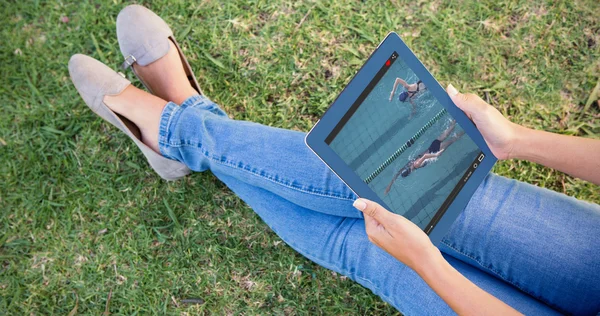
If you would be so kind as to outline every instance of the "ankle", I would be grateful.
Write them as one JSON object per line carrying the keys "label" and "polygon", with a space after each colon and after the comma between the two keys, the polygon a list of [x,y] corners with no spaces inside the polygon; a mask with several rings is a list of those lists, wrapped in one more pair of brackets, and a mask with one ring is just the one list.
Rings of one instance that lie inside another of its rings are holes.
{"label": "ankle", "polygon": [[141,132],[140,140],[155,151],[159,153],[158,146],[158,139],[160,120],[162,113],[167,101],[136,88],[130,84],[120,95],[108,95],[104,97],[104,103],[113,111],[133,122]]}
{"label": "ankle", "polygon": [[128,97],[131,93],[132,89],[136,88],[132,85],[128,85],[119,95],[105,95],[103,98],[103,102],[113,111],[121,115],[125,116],[126,112],[128,112],[128,103],[127,101]]}
{"label": "ankle", "polygon": [[180,105],[186,100],[191,97],[199,94],[191,85],[187,85],[187,87],[185,87],[173,93],[171,99],[175,103],[179,105]]}

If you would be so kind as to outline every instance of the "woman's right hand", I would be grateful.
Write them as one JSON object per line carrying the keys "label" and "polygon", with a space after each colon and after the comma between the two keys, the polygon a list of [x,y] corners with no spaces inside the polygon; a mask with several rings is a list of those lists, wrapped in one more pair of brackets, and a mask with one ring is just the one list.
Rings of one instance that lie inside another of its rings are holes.
{"label": "woman's right hand", "polygon": [[443,259],[439,251],[431,242],[429,238],[421,228],[402,216],[390,212],[377,203],[363,198],[359,198],[353,203],[354,207],[363,212],[366,230],[369,240],[409,267],[418,272],[431,267]]}
{"label": "woman's right hand", "polygon": [[487,144],[492,152],[497,158],[502,160],[514,158],[515,143],[519,134],[519,130],[524,128],[508,120],[496,109],[474,94],[464,94],[460,93],[450,84],[446,89],[453,102],[472,120],[483,136]]}
{"label": "woman's right hand", "polygon": [[[390,212],[375,202],[360,198],[354,202],[354,206],[363,212],[366,230],[369,240],[415,271],[431,288],[435,292],[459,315],[521,315],[517,311],[483,290],[462,275],[447,262],[440,252],[432,243],[424,231],[412,222],[401,216]],[[381,266],[382,271],[391,267]]]}

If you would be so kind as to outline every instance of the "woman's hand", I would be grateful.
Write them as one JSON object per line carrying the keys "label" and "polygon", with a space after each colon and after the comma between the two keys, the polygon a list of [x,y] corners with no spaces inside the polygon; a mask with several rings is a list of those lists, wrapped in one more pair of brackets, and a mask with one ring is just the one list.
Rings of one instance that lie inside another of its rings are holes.
{"label": "woman's hand", "polygon": [[474,94],[465,94],[459,93],[451,84],[446,88],[447,92],[453,101],[474,123],[483,136],[492,153],[499,159],[509,159],[514,158],[515,144],[519,131],[522,127],[509,121],[496,109],[484,101],[478,96]]}
{"label": "woman's hand", "polygon": [[410,221],[399,215],[390,212],[377,203],[361,198],[354,201],[354,207],[363,212],[365,220],[366,231],[370,241],[389,253],[394,257],[417,272],[431,263],[436,261],[441,255],[439,251],[431,242],[428,236],[420,228]]}
{"label": "woman's hand", "polygon": [[383,249],[418,273],[429,286],[459,315],[521,315],[521,314],[493,296],[484,291],[463,276],[444,259],[440,252],[431,242],[427,235],[418,227],[404,217],[391,213],[376,203],[365,199],[357,199],[354,203],[355,207],[363,212],[365,219],[366,230],[370,241]]}
{"label": "woman's hand", "polygon": [[569,136],[534,130],[515,124],[504,118],[501,113],[474,94],[461,94],[450,84],[446,89],[454,103],[470,117],[480,131],[493,154],[499,159],[522,159],[534,162],[569,174],[600,186],[600,140],[589,138]]}

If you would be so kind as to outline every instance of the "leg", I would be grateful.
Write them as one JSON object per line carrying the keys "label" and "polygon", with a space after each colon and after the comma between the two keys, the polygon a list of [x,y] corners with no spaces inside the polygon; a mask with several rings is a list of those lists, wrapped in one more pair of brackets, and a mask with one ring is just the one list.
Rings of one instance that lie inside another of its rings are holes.
{"label": "leg", "polygon": [[142,142],[160,154],[158,146],[158,139],[160,114],[167,103],[167,101],[139,89],[130,84],[121,94],[113,96],[109,95],[104,97],[104,102],[114,111],[129,119],[140,129]]}
{"label": "leg", "polygon": [[[325,165],[305,146],[303,133],[269,127],[250,122],[232,120],[215,104],[203,96],[196,94],[190,97],[180,106],[166,101],[129,85],[119,96],[105,96],[105,103],[114,111],[129,119],[139,127],[142,133],[142,141],[151,148],[167,157],[185,163],[191,170],[202,171],[209,169],[218,176],[221,174],[234,175],[250,184],[265,188],[299,205],[317,211],[342,216],[362,218],[362,214],[351,206],[356,197],[352,191]],[[168,145],[170,150],[161,152],[160,148]]]}
{"label": "leg", "polygon": [[[246,201],[261,218],[290,246],[311,260],[322,266],[348,276],[369,289],[406,315],[453,315],[454,313],[444,301],[432,291],[416,273],[367,240],[363,219],[339,217],[312,211],[292,203],[269,191],[246,183],[233,176],[221,175],[220,179],[239,196]],[[504,282],[452,257],[447,257],[450,263],[463,274],[482,288],[525,314],[538,315],[558,315],[558,313],[542,303]]]}
{"label": "leg", "polygon": [[156,95],[165,100],[180,104],[190,96],[199,94],[191,85],[187,77],[179,54],[174,44],[170,41],[170,47],[167,54],[149,65],[141,66],[135,62],[132,66],[138,75],[150,88]]}
{"label": "leg", "polygon": [[444,150],[452,144],[459,139],[464,135],[464,131],[461,131],[451,138],[451,139],[443,141],[440,145],[440,150]]}
{"label": "leg", "polygon": [[[195,91],[186,77],[180,57],[172,44],[169,52],[161,58],[146,66],[133,65],[136,71],[159,97],[154,96],[131,86],[117,96],[107,96],[104,101],[114,111],[129,119],[139,127],[142,133],[142,141],[159,153],[159,126],[166,130],[171,126],[178,126],[168,133],[160,136],[160,141],[170,146],[171,150],[165,156],[186,163],[192,170],[201,171],[209,168],[216,174],[233,174],[253,185],[260,186],[277,193],[293,202],[313,210],[351,217],[363,217],[350,205],[356,197],[348,187],[319,160],[304,144],[304,134],[280,129],[272,128],[253,123],[230,120],[218,106]],[[168,103],[160,97],[173,101],[186,100],[180,107],[173,103]]]}
{"label": "leg", "polygon": [[159,137],[161,152],[166,157],[183,162],[191,169],[197,171],[211,170],[217,177],[230,176],[241,180],[248,184],[268,190],[298,205],[316,211],[339,216],[362,218],[360,213],[351,206],[356,197],[352,192],[304,143],[304,133],[274,128],[250,122],[232,120],[210,100],[201,96],[194,96],[178,107],[169,102],[162,114],[161,125],[161,133]]}
{"label": "leg", "polygon": [[141,90],[132,85],[126,88],[121,94],[113,96],[105,96],[104,101],[112,110],[129,119],[140,129],[142,141],[155,151],[159,153],[158,144],[158,131],[160,116],[168,100],[179,104],[189,97],[197,94],[188,81],[178,51],[172,43],[167,54],[149,65],[143,66],[134,63],[133,67],[138,75],[154,92],[156,96]]}
{"label": "leg", "polygon": [[548,190],[531,185],[493,175],[489,175],[476,192],[463,212],[454,224],[440,246],[443,252],[472,265],[517,287],[558,310],[571,314],[594,314],[600,311],[600,242],[600,207]]}
{"label": "leg", "polygon": [[455,127],[456,123],[455,119],[454,121],[453,119],[452,122],[448,128],[441,134],[440,135],[437,139],[441,142],[442,142],[448,137]]}

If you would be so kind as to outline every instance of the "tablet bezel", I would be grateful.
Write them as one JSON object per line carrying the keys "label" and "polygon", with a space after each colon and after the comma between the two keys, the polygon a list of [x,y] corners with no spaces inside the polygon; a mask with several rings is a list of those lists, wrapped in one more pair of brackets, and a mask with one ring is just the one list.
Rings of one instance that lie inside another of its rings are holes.
{"label": "tablet bezel", "polygon": [[405,62],[432,93],[440,103],[457,122],[486,156],[478,165],[438,222],[428,234],[432,242],[437,245],[449,230],[452,224],[467,204],[477,188],[489,172],[497,160],[490,150],[482,136],[470,119],[453,103],[445,90],[395,32],[390,32],[368,59],[319,120],[305,137],[305,144],[358,196],[377,202],[388,209],[390,209],[364,181],[341,159],[325,141],[326,138],[375,76],[395,50],[400,58]]}

